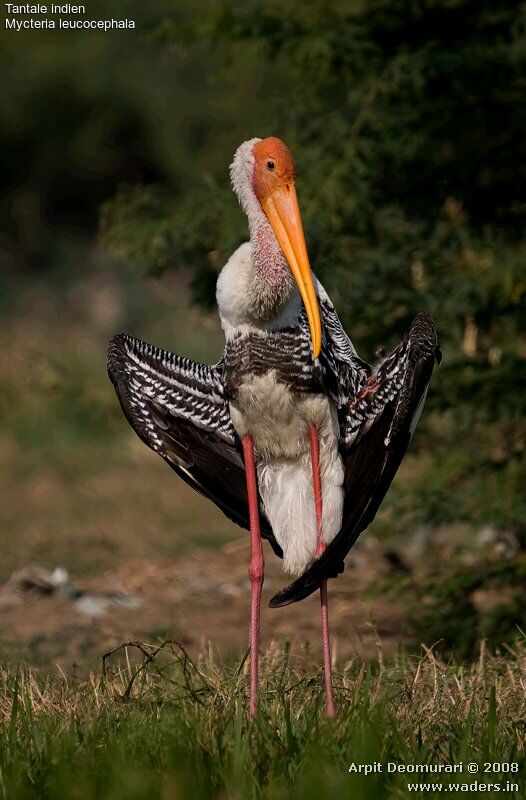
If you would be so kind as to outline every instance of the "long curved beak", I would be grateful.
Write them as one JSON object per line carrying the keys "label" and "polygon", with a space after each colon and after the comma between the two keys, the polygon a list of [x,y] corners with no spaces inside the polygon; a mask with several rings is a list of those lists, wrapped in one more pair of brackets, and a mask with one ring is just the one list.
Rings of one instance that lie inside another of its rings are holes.
{"label": "long curved beak", "polygon": [[322,334],[320,314],[307,252],[297,197],[294,184],[290,182],[279,186],[271,193],[261,200],[262,207],[273,229],[282,250],[286,258],[298,287],[306,310],[311,336],[314,358],[318,358],[321,348]]}

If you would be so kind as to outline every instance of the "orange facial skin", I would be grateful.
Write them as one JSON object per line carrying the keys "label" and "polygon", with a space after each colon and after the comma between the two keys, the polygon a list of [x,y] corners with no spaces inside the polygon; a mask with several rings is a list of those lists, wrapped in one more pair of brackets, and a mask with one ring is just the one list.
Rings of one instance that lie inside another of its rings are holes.
{"label": "orange facial skin", "polygon": [[269,137],[255,144],[252,151],[255,158],[255,165],[253,179],[253,187],[257,197],[260,201],[274,191],[281,184],[295,182],[296,174],[295,162],[290,151],[281,139],[275,137]]}
{"label": "orange facial skin", "polygon": [[255,158],[253,177],[253,188],[264,212],[268,219],[296,282],[305,307],[309,323],[314,359],[318,357],[321,349],[322,337],[321,322],[318,303],[308,257],[295,187],[295,165],[292,155],[284,143],[276,137],[270,137],[255,144],[252,151]]}

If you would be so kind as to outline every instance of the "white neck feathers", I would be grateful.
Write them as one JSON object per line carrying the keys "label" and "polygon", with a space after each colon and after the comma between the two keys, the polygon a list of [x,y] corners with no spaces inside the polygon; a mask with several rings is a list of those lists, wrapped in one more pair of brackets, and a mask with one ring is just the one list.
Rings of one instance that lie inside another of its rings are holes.
{"label": "white neck feathers", "polygon": [[283,306],[289,298],[293,285],[292,275],[272,228],[254,191],[252,183],[255,161],[253,150],[254,145],[261,140],[257,137],[243,143],[237,150],[230,168],[230,172],[233,189],[248,219],[252,247],[251,252],[253,271],[251,295],[254,315],[263,319],[271,319]]}

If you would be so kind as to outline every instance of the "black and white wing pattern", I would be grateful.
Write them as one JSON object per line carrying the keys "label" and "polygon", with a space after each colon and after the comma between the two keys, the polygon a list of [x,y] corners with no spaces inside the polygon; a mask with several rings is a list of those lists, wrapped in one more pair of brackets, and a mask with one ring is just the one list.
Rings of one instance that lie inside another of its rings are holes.
{"label": "black and white wing pattern", "polygon": [[275,374],[276,380],[289,386],[297,393],[310,392],[317,386],[321,390],[311,349],[310,336],[306,314],[302,311],[298,327],[282,327],[272,333],[264,331],[254,331],[240,333],[228,339],[224,350],[225,366],[225,381],[226,391],[229,397],[234,397],[238,389],[248,374],[262,376],[271,371]]}
{"label": "black and white wing pattern", "polygon": [[[222,361],[212,366],[202,364],[169,352],[125,334],[120,334],[111,340],[108,351],[108,373],[116,391],[126,418],[140,438],[157,453],[193,488],[216,504],[228,518],[243,527],[249,529],[248,504],[242,450],[232,424],[225,395]],[[279,556],[281,551],[264,516],[261,519],[262,533]]]}
{"label": "black and white wing pattern", "polygon": [[416,316],[408,332],[398,347],[373,369],[355,396],[340,407],[340,451],[343,459],[345,472],[344,486],[345,494],[342,529],[320,557],[298,579],[275,595],[270,602],[271,607],[279,607],[305,598],[317,589],[325,578],[336,577],[344,568],[344,559],[358,537],[372,522],[404,456],[423,407],[435,361],[440,364],[441,354],[434,324],[429,315],[421,313]]}
{"label": "black and white wing pattern", "polygon": [[[318,293],[321,316],[323,323],[323,332],[322,347],[319,359],[322,371],[325,390],[339,409],[357,395],[357,393],[366,380],[373,373],[373,367],[359,357],[353,344],[343,327],[331,300],[322,286],[318,281]],[[307,336],[310,336],[307,322],[305,316]]]}

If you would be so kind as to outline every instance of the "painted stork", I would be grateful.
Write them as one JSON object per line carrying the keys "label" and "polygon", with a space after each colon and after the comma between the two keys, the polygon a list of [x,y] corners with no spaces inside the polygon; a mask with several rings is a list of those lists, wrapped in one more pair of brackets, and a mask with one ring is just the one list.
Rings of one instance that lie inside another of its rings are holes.
{"label": "painted stork", "polygon": [[326,292],[310,270],[295,188],[296,167],[290,151],[279,138],[246,140],[237,150],[231,168],[232,186],[249,221],[250,241],[238,247],[223,269],[217,283],[217,304],[226,342],[221,360],[209,367],[124,334],[114,337],[109,346],[108,371],[127,419],[141,439],[164,459],[189,485],[214,502],[230,519],[250,531],[251,555],[248,573],[251,585],[250,647],[250,715],[256,711],[261,596],[264,573],[263,536],[282,560],[285,571],[300,576],[269,600],[273,609],[301,600],[320,588],[327,715],[334,716],[328,613],[327,581],[343,571],[345,557],[359,535],[372,521],[403,458],[423,406],[435,360],[440,363],[440,352],[435,328],[428,314],[418,313],[400,344],[373,367],[360,358],[344,330]]}

